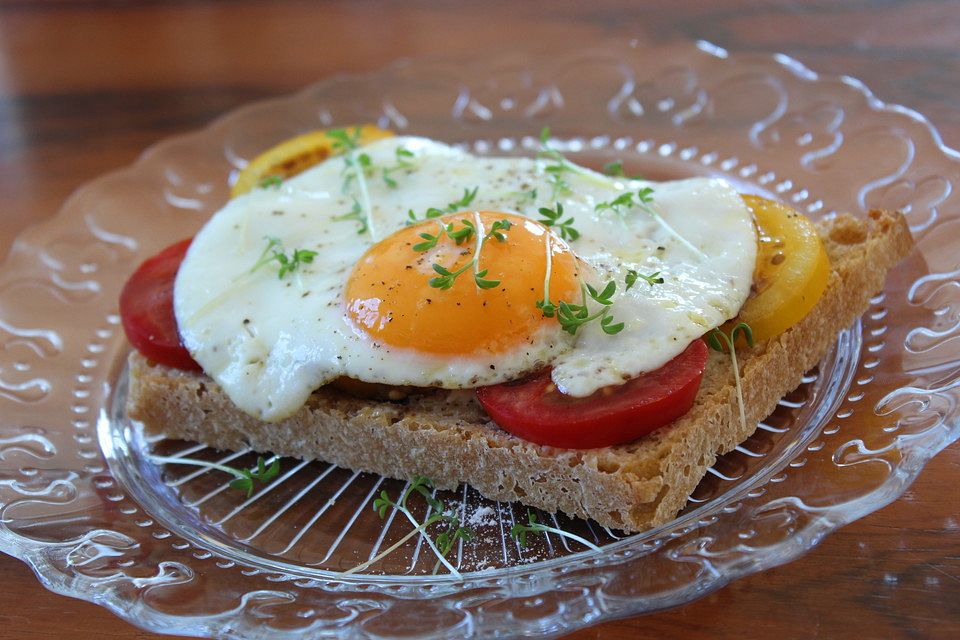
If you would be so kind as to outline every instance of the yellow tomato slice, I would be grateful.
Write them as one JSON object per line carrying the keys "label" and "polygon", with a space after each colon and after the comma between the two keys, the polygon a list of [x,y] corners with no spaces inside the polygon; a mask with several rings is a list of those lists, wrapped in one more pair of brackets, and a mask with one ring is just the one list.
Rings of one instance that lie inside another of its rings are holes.
{"label": "yellow tomato slice", "polygon": [[731,325],[744,321],[751,327],[754,340],[759,341],[774,337],[791,327],[807,315],[821,297],[827,285],[830,273],[830,262],[812,221],[786,205],[757,196],[746,195],[742,197],[754,215],[758,230],[758,249],[752,292]]}
{"label": "yellow tomato slice", "polygon": [[[257,186],[265,179],[275,176],[284,179],[295,175],[335,154],[333,147],[334,140],[330,138],[325,130],[317,130],[285,140],[254,158],[240,173],[231,190],[231,196],[235,197],[251,190]],[[372,125],[345,128],[352,134],[358,132],[357,143],[361,145],[395,135],[390,131],[381,129]]]}

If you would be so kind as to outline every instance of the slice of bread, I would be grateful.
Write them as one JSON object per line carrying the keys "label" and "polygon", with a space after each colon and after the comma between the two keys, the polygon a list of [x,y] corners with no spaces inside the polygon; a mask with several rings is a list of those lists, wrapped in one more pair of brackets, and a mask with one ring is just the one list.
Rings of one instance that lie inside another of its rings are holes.
{"label": "slice of bread", "polygon": [[913,240],[902,215],[875,211],[864,221],[845,214],[817,225],[833,266],[826,292],[809,315],[782,335],[738,352],[747,424],[740,424],[730,355],[712,353],[693,409],[671,425],[627,445],[587,450],[570,450],[537,445],[508,434],[490,421],[470,391],[430,391],[395,402],[360,399],[328,387],[317,390],[297,414],[276,424],[263,423],[237,409],[210,378],[157,365],[134,352],[130,357],[127,415],[142,422],[148,433],[199,442],[221,449],[248,449],[305,459],[316,459],[404,480],[420,474],[430,477],[438,487],[451,489],[465,481],[489,499],[511,501],[594,520],[603,525],[627,531],[641,531],[673,519],[718,455],[728,452],[752,434],[758,422],[770,414],[781,397],[799,385],[802,375],[822,358],[841,331],[866,310],[871,296],[882,289],[888,270],[910,251]]}

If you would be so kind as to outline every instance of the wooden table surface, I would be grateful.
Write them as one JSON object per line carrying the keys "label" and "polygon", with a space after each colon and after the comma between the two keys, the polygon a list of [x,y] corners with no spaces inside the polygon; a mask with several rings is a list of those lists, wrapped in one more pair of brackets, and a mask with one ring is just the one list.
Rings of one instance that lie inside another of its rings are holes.
{"label": "wooden table surface", "polygon": [[[21,228],[51,215],[74,189],[103,172],[128,164],[152,142],[200,127],[219,114],[251,100],[282,94],[335,73],[374,70],[399,57],[446,53],[483,55],[490,50],[563,42],[575,47],[604,38],[640,38],[655,42],[703,38],[734,51],[783,51],[822,73],[846,73],[865,81],[881,98],[910,106],[931,117],[949,146],[960,149],[960,2],[871,0],[792,2],[666,0],[640,3],[627,1],[359,2],[187,0],[0,0],[0,252],[5,252]],[[743,579],[691,605],[655,615],[611,622],[572,634],[571,638],[953,638],[960,637],[960,516],[958,512],[960,447],[954,446],[936,457],[906,494],[893,504],[833,534],[808,555],[788,565]],[[0,638],[152,638],[97,606],[46,592],[23,563],[0,555]]]}

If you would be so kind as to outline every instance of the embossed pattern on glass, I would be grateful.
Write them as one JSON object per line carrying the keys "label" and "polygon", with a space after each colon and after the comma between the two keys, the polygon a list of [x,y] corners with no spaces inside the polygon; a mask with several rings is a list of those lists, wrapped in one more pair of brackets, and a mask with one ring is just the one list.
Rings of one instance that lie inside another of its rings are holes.
{"label": "embossed pattern on glass", "polygon": [[[0,546],[33,566],[44,584],[55,591],[98,602],[139,626],[168,632],[278,638],[345,631],[362,638],[437,633],[452,635],[554,635],[603,619],[655,610],[687,602],[746,574],[790,561],[837,527],[879,508],[899,496],[928,459],[960,436],[957,402],[960,342],[957,179],[959,162],[921,115],[882,103],[851,79],[820,78],[786,56],[728,55],[704,43],[651,50],[616,45],[548,57],[503,56],[477,64],[425,61],[399,64],[377,74],[335,78],[288,97],[238,109],[201,131],[152,147],[135,165],[91,182],[73,196],[55,219],[29,230],[17,241],[0,277]],[[894,271],[866,314],[745,443],[716,463],[674,523],[635,536],[559,516],[556,523],[603,547],[596,553],[572,541],[544,535],[522,549],[505,534],[527,511],[522,506],[485,501],[467,486],[441,496],[477,525],[478,541],[454,548],[450,558],[463,580],[439,571],[424,544],[414,539],[364,574],[339,573],[372,557],[410,531],[400,519],[380,521],[369,502],[382,488],[396,494],[405,484],[313,462],[284,460],[280,477],[248,498],[226,487],[229,478],[193,467],[149,464],[147,452],[245,465],[257,459],[251,452],[220,453],[192,443],[145,439],[123,415],[125,343],[115,313],[118,290],[139,261],[172,241],[191,235],[228,197],[228,178],[249,158],[279,140],[312,128],[366,121],[455,143],[482,154],[530,154],[540,128],[548,123],[570,157],[593,166],[621,158],[628,170],[661,179],[702,173],[725,176],[743,189],[780,198],[815,218],[876,208],[900,208],[909,220],[918,248]]]}

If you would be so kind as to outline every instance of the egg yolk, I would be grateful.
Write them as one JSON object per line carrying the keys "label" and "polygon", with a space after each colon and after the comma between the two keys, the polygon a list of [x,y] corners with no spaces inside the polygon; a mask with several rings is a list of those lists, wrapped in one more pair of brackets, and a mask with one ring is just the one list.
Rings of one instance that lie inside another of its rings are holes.
{"label": "egg yolk", "polygon": [[[536,303],[544,298],[544,285],[549,263],[549,297],[554,302],[579,299],[576,258],[567,244],[539,223],[517,214],[484,211],[455,213],[401,229],[370,248],[355,265],[345,291],[346,312],[355,327],[377,343],[439,355],[469,355],[508,352],[531,342],[547,326],[559,327],[556,318],[545,318]],[[450,282],[438,272],[437,266],[452,274],[464,270]],[[465,235],[459,244],[450,236]],[[483,238],[476,261],[478,236]],[[441,236],[435,243],[428,236]]]}

